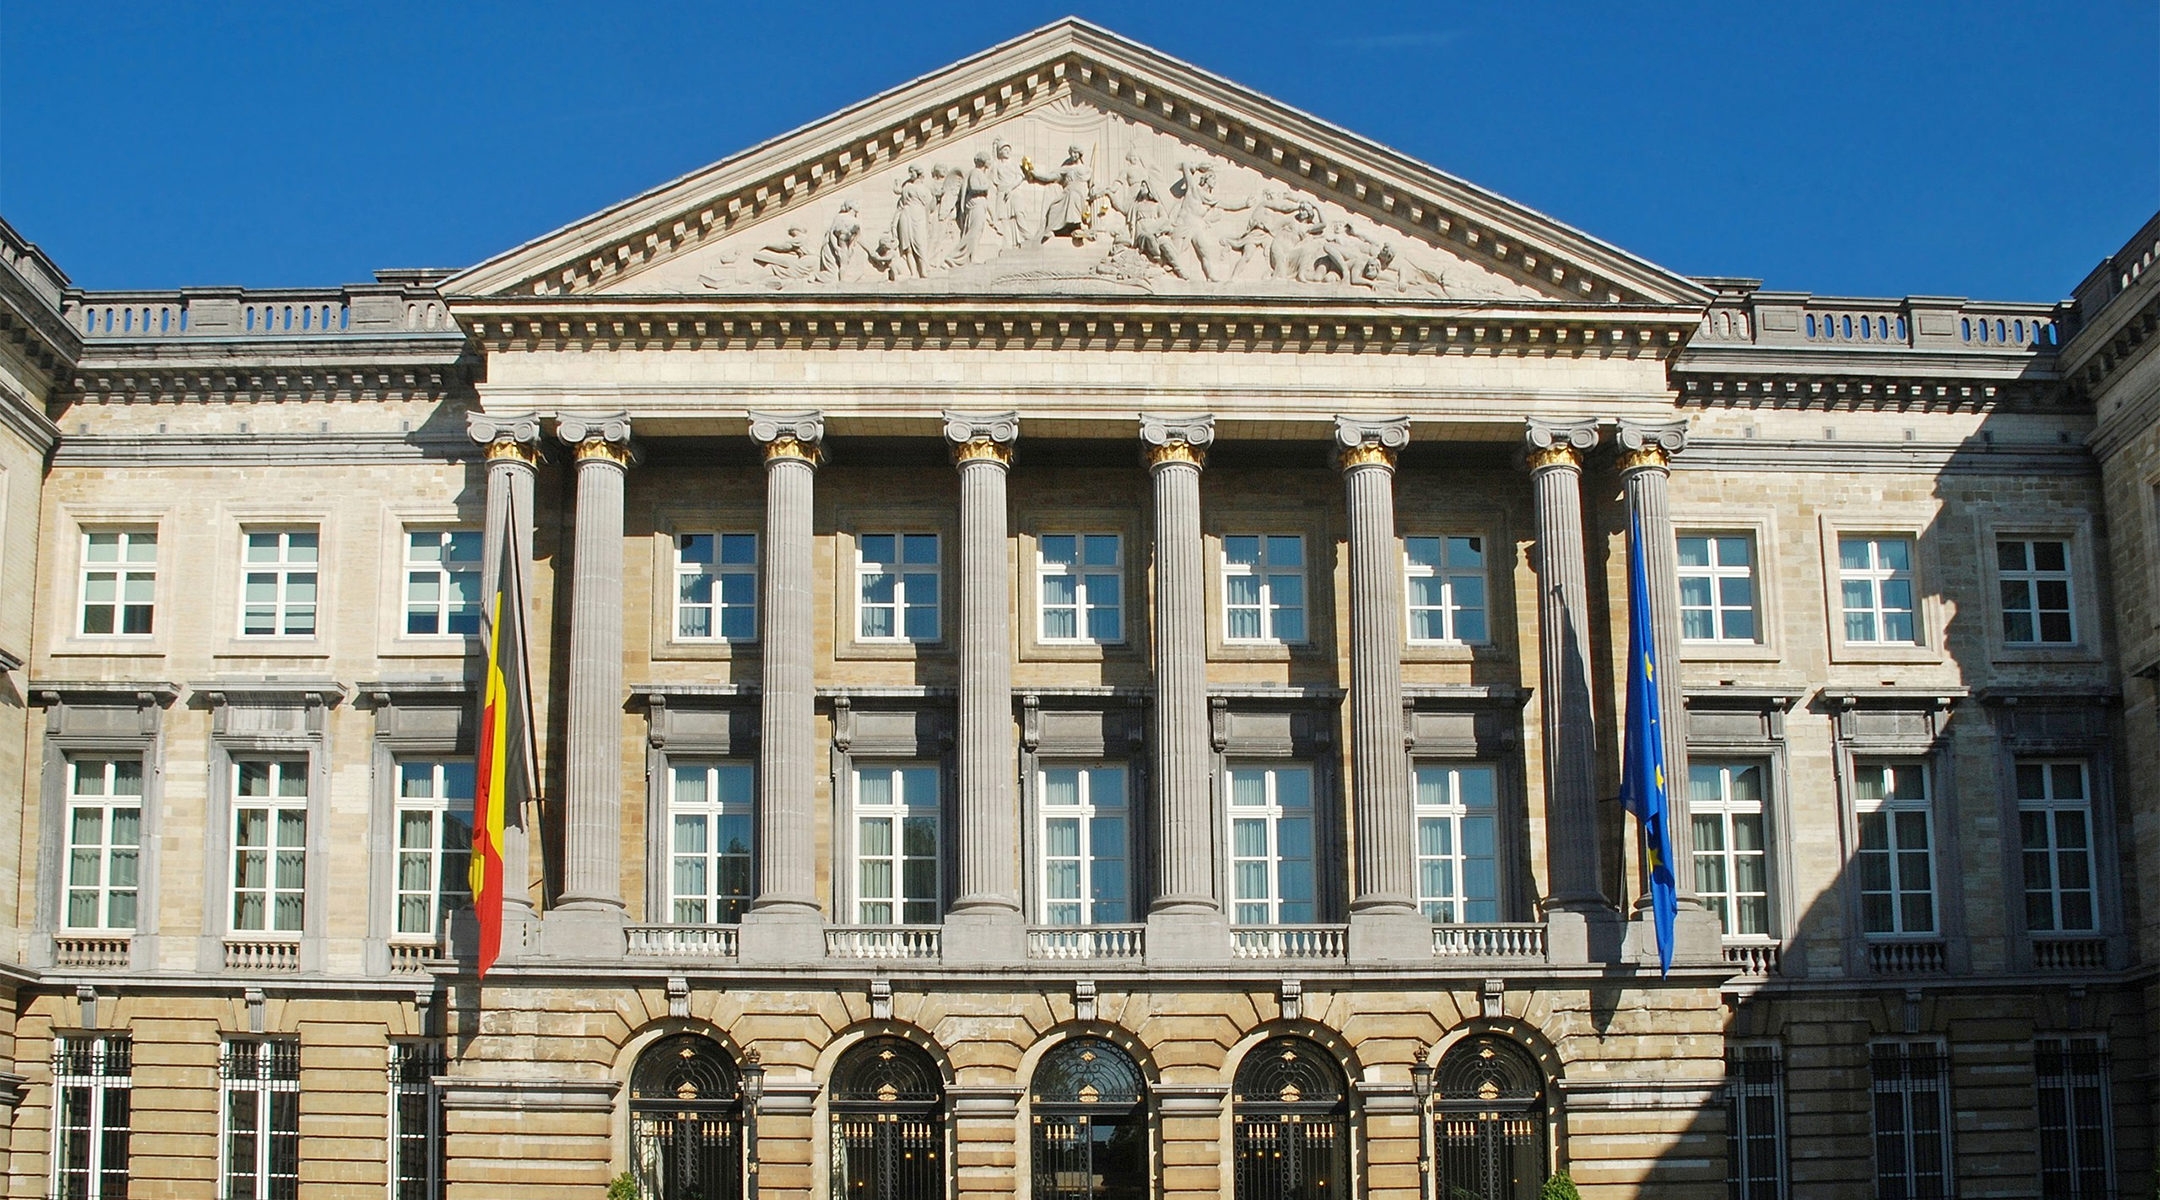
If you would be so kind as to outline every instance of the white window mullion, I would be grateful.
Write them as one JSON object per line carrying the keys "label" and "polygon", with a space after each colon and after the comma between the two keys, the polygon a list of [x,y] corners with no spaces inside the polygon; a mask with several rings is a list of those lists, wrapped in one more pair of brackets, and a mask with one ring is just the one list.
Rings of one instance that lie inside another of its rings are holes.
{"label": "white window mullion", "polygon": [[313,637],[318,630],[319,534],[314,528],[273,530],[254,529],[243,532],[244,562],[240,635],[246,637]]}
{"label": "white window mullion", "polygon": [[1130,826],[1124,767],[1104,765],[1088,767],[1046,767],[1038,773],[1037,886],[1040,921],[1053,925],[1117,924],[1130,919]]}
{"label": "white window mullion", "polygon": [[935,924],[941,916],[942,878],[938,770],[927,766],[864,766],[856,769],[853,856],[856,920],[860,924]]}
{"label": "white window mullion", "polygon": [[670,766],[669,817],[669,921],[685,925],[730,924],[739,922],[750,899],[755,775],[749,763],[689,762]]}
{"label": "white window mullion", "polygon": [[675,539],[675,637],[682,641],[751,642],[757,637],[759,549],[757,533],[699,533],[678,535]]}
{"label": "white window mullion", "polygon": [[84,530],[81,555],[79,631],[82,635],[145,637],[153,633],[158,541],[156,530],[138,529]]}
{"label": "white window mullion", "polygon": [[1230,867],[1232,872],[1233,922],[1242,925],[1308,924],[1317,918],[1314,888],[1314,817],[1311,768],[1303,766],[1235,767],[1229,770]]}
{"label": "white window mullion", "polygon": [[235,932],[298,936],[304,928],[308,763],[300,760],[238,761],[233,766],[231,929]]}
{"label": "white window mullion", "polygon": [[405,634],[409,636],[466,636],[479,634],[482,598],[480,594],[481,536],[478,530],[407,530],[405,572]]}

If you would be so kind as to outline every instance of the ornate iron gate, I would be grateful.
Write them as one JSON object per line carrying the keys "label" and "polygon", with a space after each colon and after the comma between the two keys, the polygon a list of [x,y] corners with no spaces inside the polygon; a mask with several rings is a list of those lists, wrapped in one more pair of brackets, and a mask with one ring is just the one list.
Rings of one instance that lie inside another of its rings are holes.
{"label": "ornate iron gate", "polygon": [[1090,1036],[1064,1042],[1049,1052],[1036,1069],[1031,1090],[1032,1122],[1032,1188],[1034,1200],[1145,1200],[1150,1195],[1145,1085],[1137,1064],[1114,1044]]}
{"label": "ornate iron gate", "polygon": [[1455,1046],[1443,1059],[1437,1071],[1434,1128],[1439,1200],[1535,1200],[1547,1171],[1546,1123],[1541,1071],[1522,1048],[1494,1036],[1477,1036]]}
{"label": "ornate iron gate", "polygon": [[1235,1200],[1332,1200],[1349,1195],[1347,1081],[1332,1056],[1317,1044],[1303,1038],[1288,1037],[1271,1040],[1253,1049],[1239,1069],[1233,1093]]}
{"label": "ornate iron gate", "polygon": [[834,1069],[832,1099],[834,1200],[942,1200],[946,1193],[946,1155],[941,1080],[937,1067],[920,1049],[900,1038],[871,1038],[848,1051]]}
{"label": "ornate iron gate", "polygon": [[693,1034],[680,1034],[662,1040],[645,1050],[633,1072],[630,1109],[635,1173],[643,1196],[656,1200],[742,1200],[744,1170],[741,1091],[738,1072],[724,1049],[709,1039]]}

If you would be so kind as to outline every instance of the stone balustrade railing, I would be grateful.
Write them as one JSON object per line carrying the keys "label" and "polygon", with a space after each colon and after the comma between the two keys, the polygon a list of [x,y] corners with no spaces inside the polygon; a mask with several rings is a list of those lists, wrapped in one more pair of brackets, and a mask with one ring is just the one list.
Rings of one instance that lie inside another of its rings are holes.
{"label": "stone balustrade railing", "polygon": [[2101,262],[2073,292],[2073,300],[2086,322],[2091,322],[2101,310],[2133,285],[2160,260],[2160,212],[2156,214],[2116,252]]}
{"label": "stone balustrade railing", "polygon": [[2068,971],[2097,971],[2107,969],[2107,943],[2103,938],[2035,937],[2032,942],[2033,967],[2042,972]]}
{"label": "stone balustrade railing", "polygon": [[1872,942],[1867,945],[1869,965],[1874,973],[1887,975],[1908,974],[1939,974],[1947,969],[1946,948],[1943,942],[1935,940],[1899,940]]}
{"label": "stone balustrade railing", "polygon": [[224,945],[224,967],[229,970],[245,972],[294,972],[300,969],[300,942],[292,940],[246,940],[228,939]]}
{"label": "stone balustrade railing", "polygon": [[1143,956],[1145,927],[1141,925],[1105,925],[1088,927],[1046,926],[1033,927],[1028,932],[1028,958],[1038,960],[1140,960]]}
{"label": "stone balustrade railing", "polygon": [[70,289],[55,299],[65,323],[87,341],[201,338],[311,339],[383,334],[456,333],[456,327],[441,299],[424,281],[403,279],[403,272],[384,272],[390,281],[333,288],[295,289],[194,288],[169,291],[84,292]]}
{"label": "stone balustrade railing", "polygon": [[450,960],[436,940],[391,942],[389,946],[390,969],[393,974],[426,974],[433,968]]}
{"label": "stone balustrade railing", "polygon": [[735,957],[738,952],[738,930],[735,926],[660,925],[632,925],[628,927],[628,954],[640,957],[714,959]]}
{"label": "stone balustrade railing", "polygon": [[1983,352],[2026,355],[2055,353],[2075,329],[2076,304],[1988,303],[1941,297],[1869,298],[1818,297],[1807,293],[1755,292],[1721,294],[1706,313],[1693,344],[1700,346],[1735,345]]}
{"label": "stone balustrade railing", "polygon": [[1546,926],[1536,923],[1509,923],[1505,924],[1440,924],[1433,927],[1433,952],[1437,959],[1498,959],[1543,963],[1546,959]]}
{"label": "stone balustrade railing", "polygon": [[881,959],[936,960],[941,956],[941,929],[933,926],[848,926],[827,929],[825,937],[827,957],[841,959]]}
{"label": "stone balustrade railing", "polygon": [[1281,925],[1236,927],[1232,931],[1232,952],[1235,959],[1341,960],[1347,955],[1348,929],[1346,925]]}
{"label": "stone balustrade railing", "polygon": [[85,935],[62,933],[54,937],[54,964],[56,968],[78,970],[115,970],[129,968],[131,957],[131,938],[125,934],[107,934]]}
{"label": "stone balustrade railing", "polygon": [[1723,952],[1725,961],[1746,978],[1766,978],[1778,974],[1781,960],[1781,946],[1775,942],[1735,942],[1724,943]]}

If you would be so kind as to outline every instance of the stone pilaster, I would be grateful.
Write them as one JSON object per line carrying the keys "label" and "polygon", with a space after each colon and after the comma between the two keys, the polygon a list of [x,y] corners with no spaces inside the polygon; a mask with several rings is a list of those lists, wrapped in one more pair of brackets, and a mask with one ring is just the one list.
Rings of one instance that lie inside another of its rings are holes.
{"label": "stone pilaster", "polygon": [[[1680,621],[1676,542],[1669,502],[1670,459],[1686,447],[1687,422],[1643,424],[1622,421],[1616,434],[1620,471],[1628,507],[1631,547],[1636,527],[1641,530],[1656,662],[1668,804],[1668,819],[1680,913],[1676,921],[1676,960],[1714,961],[1722,957],[1721,934],[1715,915],[1702,907],[1695,890],[1692,825],[1689,812],[1687,718],[1680,665]],[[1635,922],[1638,950],[1655,962],[1655,932],[1647,926],[1647,883]]]}
{"label": "stone pilaster", "polygon": [[1198,478],[1214,434],[1213,415],[1166,416],[1142,414],[1141,434],[1152,479],[1154,540],[1154,635],[1156,703],[1152,745],[1156,884],[1148,918],[1147,955],[1152,962],[1185,963],[1229,958],[1228,923],[1219,898],[1220,817],[1213,804],[1211,738],[1207,698],[1205,582]]}
{"label": "stone pilaster", "polygon": [[545,943],[551,955],[582,958],[619,956],[624,953],[620,815],[622,802],[620,755],[623,693],[623,542],[626,471],[632,460],[629,417],[617,414],[608,416],[565,416],[558,419],[558,435],[574,448],[576,479],[567,701],[564,889],[560,904],[548,914]]}
{"label": "stone pilaster", "polygon": [[1350,605],[1352,816],[1354,839],[1350,948],[1353,960],[1432,958],[1431,928],[1416,909],[1413,883],[1415,848],[1402,701],[1403,591],[1401,554],[1395,538],[1393,483],[1396,454],[1409,440],[1408,418],[1381,420],[1336,418],[1337,464],[1343,473],[1351,574]]}
{"label": "stone pilaster", "polygon": [[817,412],[774,413],[750,412],[748,435],[762,446],[766,473],[766,507],[762,548],[763,573],[759,629],[762,668],[758,782],[757,894],[740,930],[740,955],[743,962],[799,964],[822,960],[824,919],[816,892],[815,792],[817,753],[815,734],[813,508],[815,474],[822,459],[823,417]]}
{"label": "stone pilaster", "polygon": [[1019,426],[1017,413],[944,413],[944,428],[960,476],[958,772],[958,894],[945,920],[944,959],[948,962],[1025,962],[1025,923],[1020,894],[1020,822],[1014,787],[1011,596],[1007,547],[1007,479]]}
{"label": "stone pilaster", "polygon": [[[518,594],[527,606],[527,626],[529,630],[534,530],[534,497],[536,470],[540,455],[541,422],[538,413],[493,414],[469,413],[468,431],[473,440],[484,446],[487,466],[482,558],[482,597],[491,599],[497,592],[497,575],[504,560],[503,531],[510,528],[520,583]],[[502,846],[505,879],[501,957],[510,960],[521,952],[539,918],[530,897],[529,823],[535,794],[522,794],[515,812],[506,812]],[[526,731],[527,739],[537,738],[538,729]],[[533,664],[526,663],[528,681]]]}
{"label": "stone pilaster", "polygon": [[1556,963],[1602,962],[1618,956],[1623,928],[1600,883],[1597,782],[1597,732],[1592,701],[1590,631],[1581,496],[1582,458],[1599,441],[1595,423],[1556,424],[1530,419],[1524,436],[1533,482],[1537,541],[1535,563],[1540,583],[1541,723],[1546,790],[1546,825],[1550,894],[1546,900],[1549,956]]}

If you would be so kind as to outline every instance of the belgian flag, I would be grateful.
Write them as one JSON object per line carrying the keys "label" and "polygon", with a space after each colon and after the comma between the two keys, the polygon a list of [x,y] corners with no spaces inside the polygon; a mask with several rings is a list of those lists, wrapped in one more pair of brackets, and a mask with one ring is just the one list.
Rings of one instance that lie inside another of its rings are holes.
{"label": "belgian flag", "polygon": [[526,670],[525,590],[513,503],[505,502],[494,538],[497,545],[486,617],[488,655],[479,729],[469,881],[479,933],[477,973],[482,979],[500,955],[506,886],[525,887],[525,880],[506,881],[503,844],[506,821],[533,783],[533,760],[529,732],[532,727],[532,706]]}

